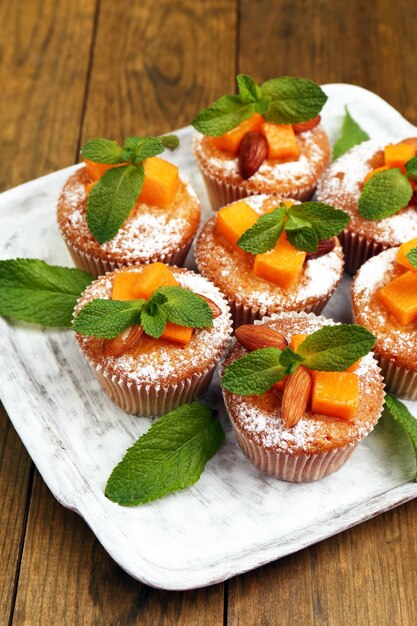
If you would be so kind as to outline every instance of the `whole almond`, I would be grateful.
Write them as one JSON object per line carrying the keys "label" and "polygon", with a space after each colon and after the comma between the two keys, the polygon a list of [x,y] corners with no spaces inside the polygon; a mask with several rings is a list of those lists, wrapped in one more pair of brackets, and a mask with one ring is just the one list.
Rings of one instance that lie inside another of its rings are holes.
{"label": "whole almond", "polygon": [[264,161],[267,155],[268,149],[267,141],[262,134],[255,132],[250,132],[245,134],[240,145],[238,158],[239,172],[242,178],[246,180],[255,174]]}
{"label": "whole almond", "polygon": [[286,428],[292,428],[298,423],[305,413],[310,399],[312,388],[312,380],[311,375],[304,367],[299,366],[293,374],[288,377],[286,381],[282,398],[281,411],[281,416]]}
{"label": "whole almond", "polygon": [[118,336],[112,339],[104,340],[102,346],[102,354],[106,357],[119,357],[131,350],[132,348],[136,347],[144,332],[142,326],[138,325],[132,325],[127,328]]}
{"label": "whole almond", "polygon": [[287,346],[287,342],[284,336],[280,333],[263,325],[242,325],[235,330],[235,335],[239,343],[248,350],[252,351],[268,347],[273,347],[282,350]]}
{"label": "whole almond", "polygon": [[220,308],[217,304],[207,297],[201,294],[195,294],[197,295],[204,300],[205,300],[209,307],[211,311],[213,319],[214,319],[220,316],[222,312]]}
{"label": "whole almond", "polygon": [[308,260],[315,259],[327,254],[333,250],[336,244],[334,238],[330,238],[332,239],[320,240],[318,244],[318,248],[316,252],[307,253],[306,257],[306,261]]}
{"label": "whole almond", "polygon": [[294,132],[297,133],[303,132],[311,130],[317,126],[320,122],[321,120],[321,116],[319,115],[317,116],[304,122],[298,123],[292,125],[293,127]]}

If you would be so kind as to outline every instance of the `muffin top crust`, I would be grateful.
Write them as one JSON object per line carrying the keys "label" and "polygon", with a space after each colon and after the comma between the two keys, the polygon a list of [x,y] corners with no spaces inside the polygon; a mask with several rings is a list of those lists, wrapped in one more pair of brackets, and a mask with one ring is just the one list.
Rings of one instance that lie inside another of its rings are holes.
{"label": "muffin top crust", "polygon": [[407,271],[406,269],[396,262],[398,248],[391,248],[368,260],[357,273],[352,284],[352,302],[355,317],[358,323],[364,326],[377,337],[376,347],[377,351],[397,365],[404,367],[413,371],[417,371],[416,355],[417,349],[417,325],[414,321],[404,326],[374,297],[377,290]]}
{"label": "muffin top crust", "polygon": [[[354,445],[371,431],[380,417],[384,398],[383,383],[379,368],[373,354],[363,357],[355,372],[358,376],[359,384],[359,406],[355,419],[350,421],[307,412],[293,428],[286,428],[280,416],[282,394],[274,389],[260,395],[242,396],[224,390],[223,394],[229,414],[236,427],[248,438],[264,448],[291,455],[316,454]],[[305,314],[283,314],[275,319],[263,321],[265,325],[283,334],[289,342],[293,334],[310,334],[326,325],[335,325],[332,320]],[[248,351],[237,343],[224,363],[227,365],[236,359],[244,356]]]}
{"label": "muffin top crust", "polygon": [[372,170],[384,164],[383,146],[373,140],[369,140],[353,148],[331,164],[318,182],[316,194],[318,200],[332,205],[349,213],[352,219],[346,230],[354,232],[389,247],[397,245],[417,236],[417,205],[411,204],[390,217],[377,221],[364,219],[358,212],[358,203],[362,190],[365,177]]}
{"label": "muffin top crust", "polygon": [[196,194],[184,176],[180,174],[179,188],[173,202],[166,208],[137,203],[114,238],[100,245],[92,235],[88,227],[86,217],[86,205],[87,199],[86,186],[92,181],[86,169],[81,167],[70,177],[65,185],[58,201],[58,223],[63,236],[72,246],[92,256],[111,261],[117,262],[122,260],[126,263],[149,262],[171,254],[192,239],[198,227],[200,219],[200,204]]}

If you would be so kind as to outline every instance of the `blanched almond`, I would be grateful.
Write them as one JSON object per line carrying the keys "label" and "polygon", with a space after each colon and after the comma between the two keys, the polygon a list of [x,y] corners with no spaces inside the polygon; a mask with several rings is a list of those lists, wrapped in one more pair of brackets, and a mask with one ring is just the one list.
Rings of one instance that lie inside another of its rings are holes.
{"label": "blanched almond", "polygon": [[132,325],[127,328],[118,336],[112,339],[104,340],[102,346],[102,353],[104,357],[119,357],[135,347],[136,347],[144,332],[142,326],[138,325]]}
{"label": "blanched almond", "polygon": [[287,378],[282,397],[281,412],[282,419],[286,428],[292,428],[298,423],[305,413],[309,402],[312,390],[312,381],[311,374],[303,366],[299,366],[294,373]]}
{"label": "blanched almond", "polygon": [[235,330],[235,335],[240,344],[247,349],[251,351],[268,347],[273,347],[282,350],[287,346],[287,342],[284,336],[280,333],[264,325],[242,325]]}

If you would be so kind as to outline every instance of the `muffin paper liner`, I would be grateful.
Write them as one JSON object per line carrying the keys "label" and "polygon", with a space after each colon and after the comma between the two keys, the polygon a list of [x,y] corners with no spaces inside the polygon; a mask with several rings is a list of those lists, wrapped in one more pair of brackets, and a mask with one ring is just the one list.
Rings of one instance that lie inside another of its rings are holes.
{"label": "muffin paper liner", "polygon": [[[275,193],[270,191],[260,190],[258,192],[247,190],[242,186],[224,182],[212,177],[203,170],[199,163],[200,170],[203,177],[212,208],[215,211],[237,200],[253,195],[257,195],[267,193]],[[285,191],[277,187],[276,194],[282,197],[288,197],[302,201],[308,200],[314,192],[315,186],[297,188],[291,191]]]}
{"label": "muffin paper liner", "polygon": [[359,234],[346,230],[338,235],[345,257],[345,269],[350,275],[354,275],[359,268],[370,258],[391,247],[366,238]]}
{"label": "muffin paper liner", "polygon": [[85,252],[76,247],[63,236],[63,238],[70,253],[74,263],[78,268],[83,270],[95,277],[97,277],[120,268],[141,263],[150,263],[159,262],[182,267],[193,240],[193,237],[183,246],[180,247],[170,254],[164,254],[155,256],[147,260],[134,262],[127,260],[118,262],[99,258]]}
{"label": "muffin paper liner", "polygon": [[[303,454],[293,455],[276,450],[268,449],[249,438],[235,423],[229,411],[225,400],[226,408],[240,447],[249,460],[260,470],[278,479],[293,482],[313,482],[333,473],[343,466],[362,439],[372,431],[382,413],[382,408],[378,418],[361,439],[343,447],[338,447],[326,452],[314,454]],[[327,318],[310,313],[283,312],[279,314],[272,314],[254,322],[256,326],[266,321],[291,317],[296,318],[302,316],[323,319]]]}
{"label": "muffin paper liner", "polygon": [[377,351],[374,351],[380,365],[388,391],[407,400],[417,400],[417,373],[411,370],[398,366],[388,359],[384,357]]}

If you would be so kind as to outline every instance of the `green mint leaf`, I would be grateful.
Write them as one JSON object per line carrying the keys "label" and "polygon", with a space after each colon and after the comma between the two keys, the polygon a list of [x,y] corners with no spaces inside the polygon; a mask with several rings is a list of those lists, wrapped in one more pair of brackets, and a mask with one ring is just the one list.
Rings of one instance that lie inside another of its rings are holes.
{"label": "green mint leaf", "polygon": [[243,74],[239,74],[236,79],[238,87],[239,95],[242,101],[247,103],[254,102],[258,102],[260,98],[261,94],[260,88],[254,80],[248,75]]}
{"label": "green mint leaf", "polygon": [[159,137],[159,138],[163,145],[165,149],[172,151],[178,148],[180,144],[180,141],[177,135],[171,134],[167,135],[166,135]]}
{"label": "green mint leaf", "polygon": [[[417,420],[410,412],[406,406],[391,394],[386,394],[385,399],[385,409],[397,423],[401,426],[408,436],[410,440],[417,458]],[[417,472],[414,480],[417,482]]]}
{"label": "green mint leaf", "polygon": [[161,138],[144,136],[146,137],[130,137],[125,140],[122,157],[124,161],[132,162],[135,165],[139,165],[148,158],[153,157],[163,152],[165,148]]}
{"label": "green mint leaf", "polygon": [[87,220],[90,231],[94,238],[101,244],[110,240],[115,236],[137,201],[142,189],[144,177],[143,166],[126,165],[110,169],[98,180],[91,190],[87,202]]}
{"label": "green mint leaf", "polygon": [[240,96],[232,95],[225,95],[220,98],[213,104],[199,113],[192,122],[192,125],[200,132],[205,135],[214,136],[220,136],[239,125],[239,124],[253,115],[257,110],[256,103],[251,102],[247,103],[243,102]]}
{"label": "green mint leaf", "polygon": [[75,319],[72,326],[73,330],[81,334],[106,339],[116,338],[124,329],[133,324],[139,324],[141,320],[141,311],[143,306],[146,301],[142,299],[127,301],[122,301],[103,299],[94,299],[81,308]]}
{"label": "green mint leaf", "polygon": [[286,206],[282,205],[277,207],[271,212],[261,216],[252,227],[244,232],[237,242],[237,245],[243,250],[252,254],[257,254],[264,253],[274,248],[281,234],[284,227],[286,212]]}
{"label": "green mint leaf", "polygon": [[293,245],[296,249],[308,252],[317,252],[319,240],[313,228],[310,226],[299,227],[298,229],[289,229],[288,224],[292,226],[292,222],[290,222],[290,218],[289,216],[286,226],[286,232],[288,241]]}
{"label": "green mint leaf", "polygon": [[407,176],[413,180],[413,181],[417,182],[417,157],[412,157],[407,163],[406,161],[405,167]]}
{"label": "green mint leaf", "polygon": [[295,352],[291,348],[287,347],[282,351],[282,354],[280,356],[280,365],[285,369],[286,375],[290,375],[295,371],[298,366],[298,364],[304,360],[303,357]]}
{"label": "green mint leaf", "polygon": [[352,324],[344,324],[333,326],[326,326],[308,336],[300,345],[296,352],[304,358],[303,363],[305,367],[315,370],[330,371],[344,371],[352,365],[360,358],[366,355],[373,347],[375,343],[375,337],[368,331],[364,327]]}
{"label": "green mint leaf", "polygon": [[261,85],[261,95],[270,99],[270,103],[269,110],[264,113],[264,118],[269,122],[283,124],[299,123],[313,118],[319,114],[327,100],[327,97],[319,85],[310,80],[299,78],[284,76],[267,81]]}
{"label": "green mint leaf", "polygon": [[295,217],[302,220],[307,224],[312,227],[319,240],[331,238],[338,235],[346,227],[350,220],[350,216],[345,212],[334,207],[320,202],[305,202],[299,205],[293,205],[288,210],[289,217],[293,218]]}
{"label": "green mint leaf", "polygon": [[99,137],[88,140],[80,151],[81,156],[86,159],[88,159],[97,163],[108,164],[116,164],[124,162],[122,158],[123,148],[119,144],[111,140]]}
{"label": "green mint leaf", "polygon": [[0,261],[0,315],[27,322],[39,324],[50,327],[70,327],[74,308],[80,295],[94,278],[80,269],[62,267],[50,265],[39,259],[28,259],[21,258]]}
{"label": "green mint leaf", "polygon": [[235,360],[225,368],[221,384],[226,389],[234,393],[241,395],[260,395],[268,390],[277,382],[286,376],[286,369],[280,362],[282,351],[276,348],[263,348],[249,353],[243,357]]}
{"label": "green mint leaf", "polygon": [[399,168],[393,168],[375,174],[364,186],[358,204],[358,210],[361,216],[369,220],[381,220],[395,214],[400,210],[408,205],[413,193],[411,184]]}
{"label": "green mint leaf", "polygon": [[416,270],[417,268],[417,247],[413,248],[406,254],[406,257],[411,264]]}
{"label": "green mint leaf", "polygon": [[209,306],[205,300],[191,291],[178,286],[165,286],[158,289],[156,293],[161,294],[167,298],[165,302],[159,305],[161,310],[165,313],[167,320],[173,323],[193,328],[208,328],[213,326],[213,317]]}
{"label": "green mint leaf", "polygon": [[125,506],[131,506],[148,503],[175,491],[185,488],[197,482],[207,462],[217,451],[224,440],[224,432],[214,412],[197,402],[190,404],[185,404],[161,417],[128,451],[120,463],[115,467],[108,480],[104,494],[112,501]]}
{"label": "green mint leaf", "polygon": [[353,147],[361,143],[370,139],[369,135],[362,129],[352,117],[349,112],[347,106],[345,106],[345,114],[342,125],[341,134],[339,138],[336,142],[333,148],[333,159],[337,159]]}
{"label": "green mint leaf", "polygon": [[141,315],[141,322],[144,332],[148,335],[156,339],[161,336],[165,328],[167,320],[166,314],[155,303],[151,304],[149,302],[142,308]]}

